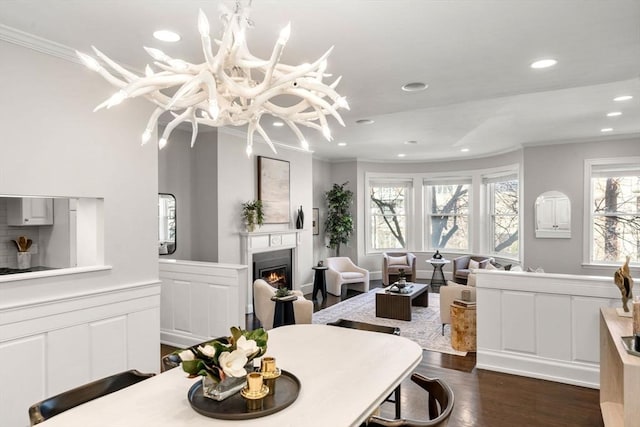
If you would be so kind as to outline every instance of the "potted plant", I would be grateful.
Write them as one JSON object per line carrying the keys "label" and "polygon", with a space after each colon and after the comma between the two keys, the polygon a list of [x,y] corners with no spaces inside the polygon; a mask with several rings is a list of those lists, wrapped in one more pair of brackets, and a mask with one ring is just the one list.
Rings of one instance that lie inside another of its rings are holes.
{"label": "potted plant", "polygon": [[261,200],[252,200],[254,201],[249,201],[242,204],[242,218],[246,225],[247,231],[251,232],[255,231],[255,225],[262,226],[264,222],[264,216],[262,204]]}
{"label": "potted plant", "polygon": [[353,194],[351,190],[343,188],[349,183],[346,182],[340,185],[333,183],[333,188],[325,193],[328,206],[327,218],[325,223],[326,231],[329,236],[329,244],[327,248],[336,249],[336,256],[340,256],[340,245],[348,243],[351,234],[353,230],[353,218],[350,210],[353,200]]}

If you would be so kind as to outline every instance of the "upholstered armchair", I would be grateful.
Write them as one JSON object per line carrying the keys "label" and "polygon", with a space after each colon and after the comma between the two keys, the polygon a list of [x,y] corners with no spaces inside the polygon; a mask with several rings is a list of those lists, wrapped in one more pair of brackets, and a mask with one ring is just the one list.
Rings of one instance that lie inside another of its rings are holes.
{"label": "upholstered armchair", "polygon": [[327,285],[327,291],[333,295],[340,296],[344,299],[347,289],[347,285],[358,285],[355,287],[363,292],[369,292],[369,271],[357,266],[347,257],[328,257],[326,266],[329,268],[326,273]]}
{"label": "upholstered armchair", "polygon": [[[446,286],[441,286],[439,290],[440,296],[440,314],[442,326],[442,333],[444,336],[444,326],[447,324],[451,324],[450,306],[455,299],[461,299],[463,290],[470,290],[471,301],[476,301],[476,290],[475,286],[468,286],[459,284],[449,281]],[[469,278],[471,282],[471,278],[476,275],[472,274]]]}
{"label": "upholstered armchair", "polygon": [[491,262],[495,259],[491,257],[466,255],[464,256],[458,257],[453,260],[453,280],[459,283],[466,284],[469,273],[471,269],[484,269]]}
{"label": "upholstered armchair", "polygon": [[[265,281],[261,279],[256,279],[253,284],[254,296],[254,312],[256,317],[260,320],[262,327],[266,330],[272,329],[273,325],[275,310],[275,302],[270,299],[275,295],[276,289]],[[308,324],[312,323],[313,306],[313,302],[304,298],[302,292],[293,289],[292,293],[298,297],[293,303],[295,320],[296,324]]]}
{"label": "upholstered armchair", "polygon": [[384,286],[388,286],[397,280],[400,269],[404,269],[407,281],[411,282],[416,280],[416,258],[413,253],[401,252],[383,252],[382,282]]}

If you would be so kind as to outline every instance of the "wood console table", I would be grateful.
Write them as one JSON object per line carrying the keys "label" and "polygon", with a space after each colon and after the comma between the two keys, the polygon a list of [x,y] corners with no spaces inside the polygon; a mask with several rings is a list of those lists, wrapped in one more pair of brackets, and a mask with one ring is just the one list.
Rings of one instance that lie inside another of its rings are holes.
{"label": "wood console table", "polygon": [[640,426],[640,407],[637,403],[640,392],[640,357],[635,356],[627,353],[621,340],[622,336],[632,336],[632,318],[618,317],[615,308],[602,308],[600,319],[600,403],[603,420],[606,427],[631,427]]}

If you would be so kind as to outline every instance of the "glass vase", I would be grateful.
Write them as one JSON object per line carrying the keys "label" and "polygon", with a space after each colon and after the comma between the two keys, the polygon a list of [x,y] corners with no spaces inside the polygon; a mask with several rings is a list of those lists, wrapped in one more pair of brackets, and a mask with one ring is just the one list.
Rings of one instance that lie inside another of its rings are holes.
{"label": "glass vase", "polygon": [[202,376],[202,387],[204,396],[217,401],[221,401],[239,392],[246,384],[246,376],[238,377],[228,377],[224,380],[216,383],[210,376]]}

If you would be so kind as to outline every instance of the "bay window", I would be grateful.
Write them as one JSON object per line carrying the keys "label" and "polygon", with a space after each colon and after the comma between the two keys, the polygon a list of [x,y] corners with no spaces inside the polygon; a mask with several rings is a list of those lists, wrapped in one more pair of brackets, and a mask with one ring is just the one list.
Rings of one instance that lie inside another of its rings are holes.
{"label": "bay window", "polygon": [[490,254],[518,259],[520,246],[519,231],[519,183],[517,174],[502,175],[488,176],[483,177],[483,183],[487,199],[488,220],[487,241],[487,249]]}
{"label": "bay window", "polygon": [[454,178],[450,179],[424,180],[426,221],[425,232],[425,247],[431,250],[469,251],[469,198],[471,186],[471,178]]}
{"label": "bay window", "polygon": [[378,251],[389,249],[407,249],[408,227],[407,211],[409,207],[408,203],[412,186],[412,180],[395,180],[372,180],[369,184],[369,250]]}

